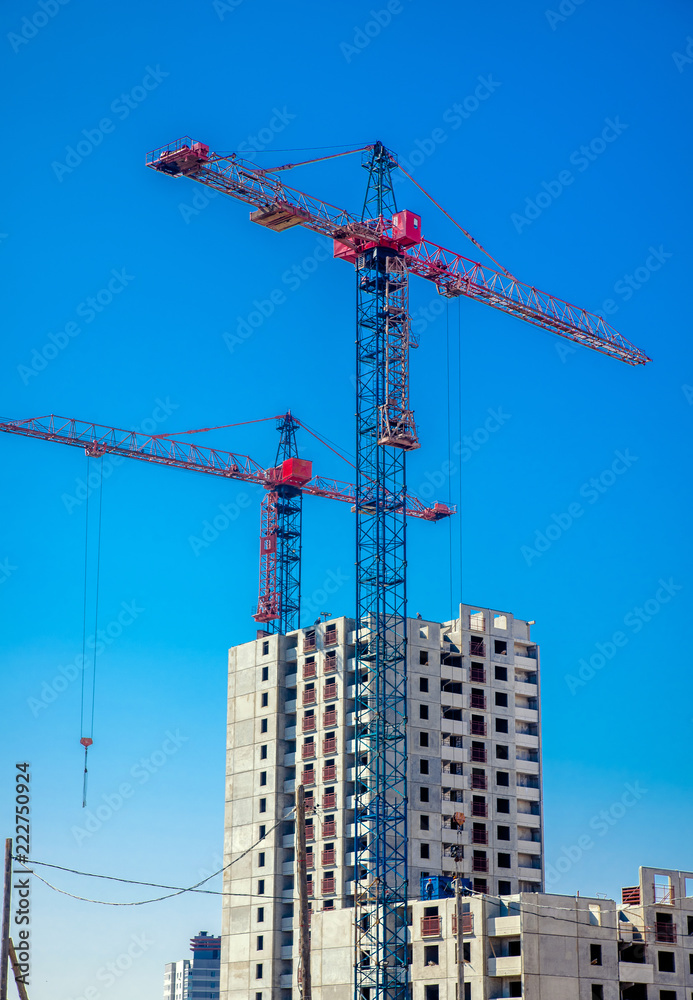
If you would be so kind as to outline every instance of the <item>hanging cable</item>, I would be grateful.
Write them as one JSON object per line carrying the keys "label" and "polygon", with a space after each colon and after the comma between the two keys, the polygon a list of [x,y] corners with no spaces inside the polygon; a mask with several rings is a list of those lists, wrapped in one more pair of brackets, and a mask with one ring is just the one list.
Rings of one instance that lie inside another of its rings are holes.
{"label": "hanging cable", "polygon": [[516,281],[518,280],[499,262],[492,257],[476,239],[453,218],[423,187],[398,163],[399,168],[412,183],[451,221],[468,239],[498,267],[509,277]]}
{"label": "hanging cable", "polygon": [[[89,499],[90,491],[87,487],[85,522],[85,549],[84,572],[83,617],[81,694],[80,717],[80,730],[81,734],[80,743],[84,748],[83,792],[82,801],[82,807],[86,808],[86,802],[88,773],[87,758],[88,747],[93,742],[90,738],[84,736],[84,724],[86,669],[86,640],[87,618],[88,575],[89,527]],[[89,483],[90,467],[91,458],[87,452],[87,467],[86,482]]]}
{"label": "hanging cable", "polygon": [[[91,705],[87,710],[86,685],[86,633],[88,593],[89,547],[89,492],[86,503],[85,571],[83,610],[82,673],[81,696],[81,734],[80,743],[84,748],[83,788],[82,807],[86,808],[88,781],[88,751],[93,742],[95,711],[95,691],[97,646],[95,642],[92,660]],[[103,455],[101,456],[98,475],[100,493],[99,498],[96,550],[94,626],[94,637],[98,631],[98,620],[100,577],[101,543],[103,488]],[[87,458],[87,483],[89,483],[90,456]]]}

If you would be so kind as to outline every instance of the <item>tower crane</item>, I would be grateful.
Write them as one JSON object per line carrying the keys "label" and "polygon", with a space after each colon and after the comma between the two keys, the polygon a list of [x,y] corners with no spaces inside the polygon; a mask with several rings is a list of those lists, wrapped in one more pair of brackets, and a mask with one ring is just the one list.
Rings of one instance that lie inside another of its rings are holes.
{"label": "tower crane", "polygon": [[[289,412],[276,418],[280,439],[274,466],[266,469],[247,456],[186,443],[165,435],[150,435],[53,415],[0,423],[1,432],[83,448],[88,456],[97,457],[109,454],[259,485],[265,489],[261,503],[260,568],[258,607],[253,617],[268,634],[275,631],[285,634],[300,628],[300,588],[302,499],[304,494],[336,500],[353,505],[356,501],[356,487],[349,483],[313,475],[312,462],[298,457],[296,433],[302,422]],[[429,507],[408,494],[404,514],[435,522],[455,513],[455,507],[438,502]]]}
{"label": "tower crane", "polygon": [[397,211],[392,176],[398,165],[396,156],[379,141],[361,150],[369,178],[361,217],[284,184],[278,174],[292,164],[265,170],[234,155],[212,153],[208,145],[186,136],[147,154],[146,165],[156,172],[189,179],[253,206],[250,220],[278,233],[298,225],[334,240],[334,257],[355,265],[357,296],[356,419],[357,619],[356,676],[355,859],[355,1000],[406,1000],[408,980],[407,947],[406,613],[405,453],[420,447],[409,399],[409,348],[414,346],[408,315],[408,281],[410,272],[432,282],[444,297],[467,296],[552,333],[634,366],[651,360],[598,316],[521,282],[505,270],[484,265],[422,238],[421,217],[408,210]]}

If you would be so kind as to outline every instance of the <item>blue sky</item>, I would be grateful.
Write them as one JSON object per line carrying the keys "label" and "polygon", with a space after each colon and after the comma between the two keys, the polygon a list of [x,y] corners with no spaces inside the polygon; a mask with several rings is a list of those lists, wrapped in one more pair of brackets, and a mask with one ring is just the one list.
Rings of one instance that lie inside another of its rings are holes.
{"label": "blue sky", "polygon": [[[343,262],[316,261],[317,237],[299,229],[278,235],[247,223],[247,207],[144,169],[145,152],[188,132],[220,151],[263,145],[255,161],[271,166],[315,155],[306,148],[382,141],[402,156],[416,180],[520,279],[598,312],[655,360],[637,369],[588,352],[470,301],[443,304],[432,285],[413,279],[410,303],[421,345],[412,358],[412,396],[423,445],[408,464],[411,490],[461,504],[455,525],[412,524],[409,556],[410,611],[443,620],[459,597],[528,618],[542,647],[547,861],[559,870],[555,891],[613,894],[636,879],[638,863],[691,868],[690,694],[690,467],[685,446],[693,421],[693,365],[686,281],[690,270],[690,101],[693,82],[693,24],[687,4],[552,4],[391,3],[390,23],[371,2],[281,4],[256,0],[113,6],[10,1],[2,9],[3,91],[14,95],[6,114],[1,252],[6,294],[0,381],[4,419],[56,413],[118,426],[174,431],[269,416],[289,409],[348,453],[353,451],[353,273]],[[113,816],[83,834],[78,680],[47,702],[54,678],[81,652],[86,457],[74,449],[2,435],[5,488],[0,495],[5,723],[2,728],[3,830],[11,835],[13,764],[27,758],[33,768],[33,856],[91,871],[185,885],[217,867],[222,844],[226,648],[254,636],[249,612],[256,598],[259,490],[137,463],[108,466],[103,488],[100,626],[129,621],[99,655],[89,806],[111,802]],[[97,907],[36,887],[33,892],[34,1000],[79,1000],[89,987],[110,1000],[144,1000],[160,990],[164,962],[185,956],[190,935],[221,926],[218,898],[199,896],[136,908]],[[353,527],[349,508],[314,499],[305,504],[304,596],[309,599],[331,576],[344,580],[325,611],[353,613]],[[366,178],[355,156],[295,170],[292,184],[359,212]],[[458,231],[408,182],[398,186],[399,204],[420,213],[429,239],[475,256]],[[208,435],[210,442],[272,463],[277,434],[269,422]],[[55,883],[79,895],[122,900],[145,898],[146,892],[57,873]],[[305,434],[302,452],[324,474],[349,479],[348,468]],[[227,346],[276,289],[284,299],[240,345]],[[134,935],[144,935],[143,954],[110,985],[104,967],[127,954]],[[193,544],[223,504],[234,517],[204,549]],[[499,427],[484,437],[490,409]]]}

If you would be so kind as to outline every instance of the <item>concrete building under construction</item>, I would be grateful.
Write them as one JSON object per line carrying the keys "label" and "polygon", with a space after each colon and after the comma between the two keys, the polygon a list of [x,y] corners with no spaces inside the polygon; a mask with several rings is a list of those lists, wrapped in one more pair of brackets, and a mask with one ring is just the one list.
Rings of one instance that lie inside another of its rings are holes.
{"label": "concrete building under construction", "polygon": [[[263,636],[229,650],[225,864],[232,863],[225,876],[222,936],[222,995],[230,1000],[289,998],[297,987],[298,930],[295,843],[295,793],[298,783],[306,788],[309,893],[314,915],[352,909],[359,887],[354,868],[354,760],[356,623],[351,619],[339,618],[284,635]],[[543,882],[539,651],[530,634],[531,623],[491,610],[461,604],[458,618],[445,624],[416,618],[408,621],[408,770],[409,896],[414,899],[429,876],[463,876],[477,892],[501,895],[542,892]],[[336,918],[335,927],[353,923],[353,912]]]}

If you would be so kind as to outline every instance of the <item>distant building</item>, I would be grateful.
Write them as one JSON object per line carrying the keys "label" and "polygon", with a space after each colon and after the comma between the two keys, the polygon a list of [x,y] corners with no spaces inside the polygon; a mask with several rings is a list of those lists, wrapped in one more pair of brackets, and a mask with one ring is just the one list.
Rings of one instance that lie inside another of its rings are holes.
{"label": "distant building", "polygon": [[190,967],[190,961],[186,959],[176,962],[168,963],[165,968],[163,1000],[187,1000],[188,996],[188,986]]}
{"label": "distant building", "polygon": [[207,931],[202,931],[189,942],[193,956],[192,962],[187,959],[165,965],[165,970],[163,1000],[219,1000],[220,992],[219,982],[220,972],[220,937],[210,936]]}
{"label": "distant building", "polygon": [[219,1000],[220,992],[220,954],[221,938],[217,936],[210,936],[206,931],[202,931],[189,942],[193,953],[193,959],[190,971],[188,991],[185,1000]]}

